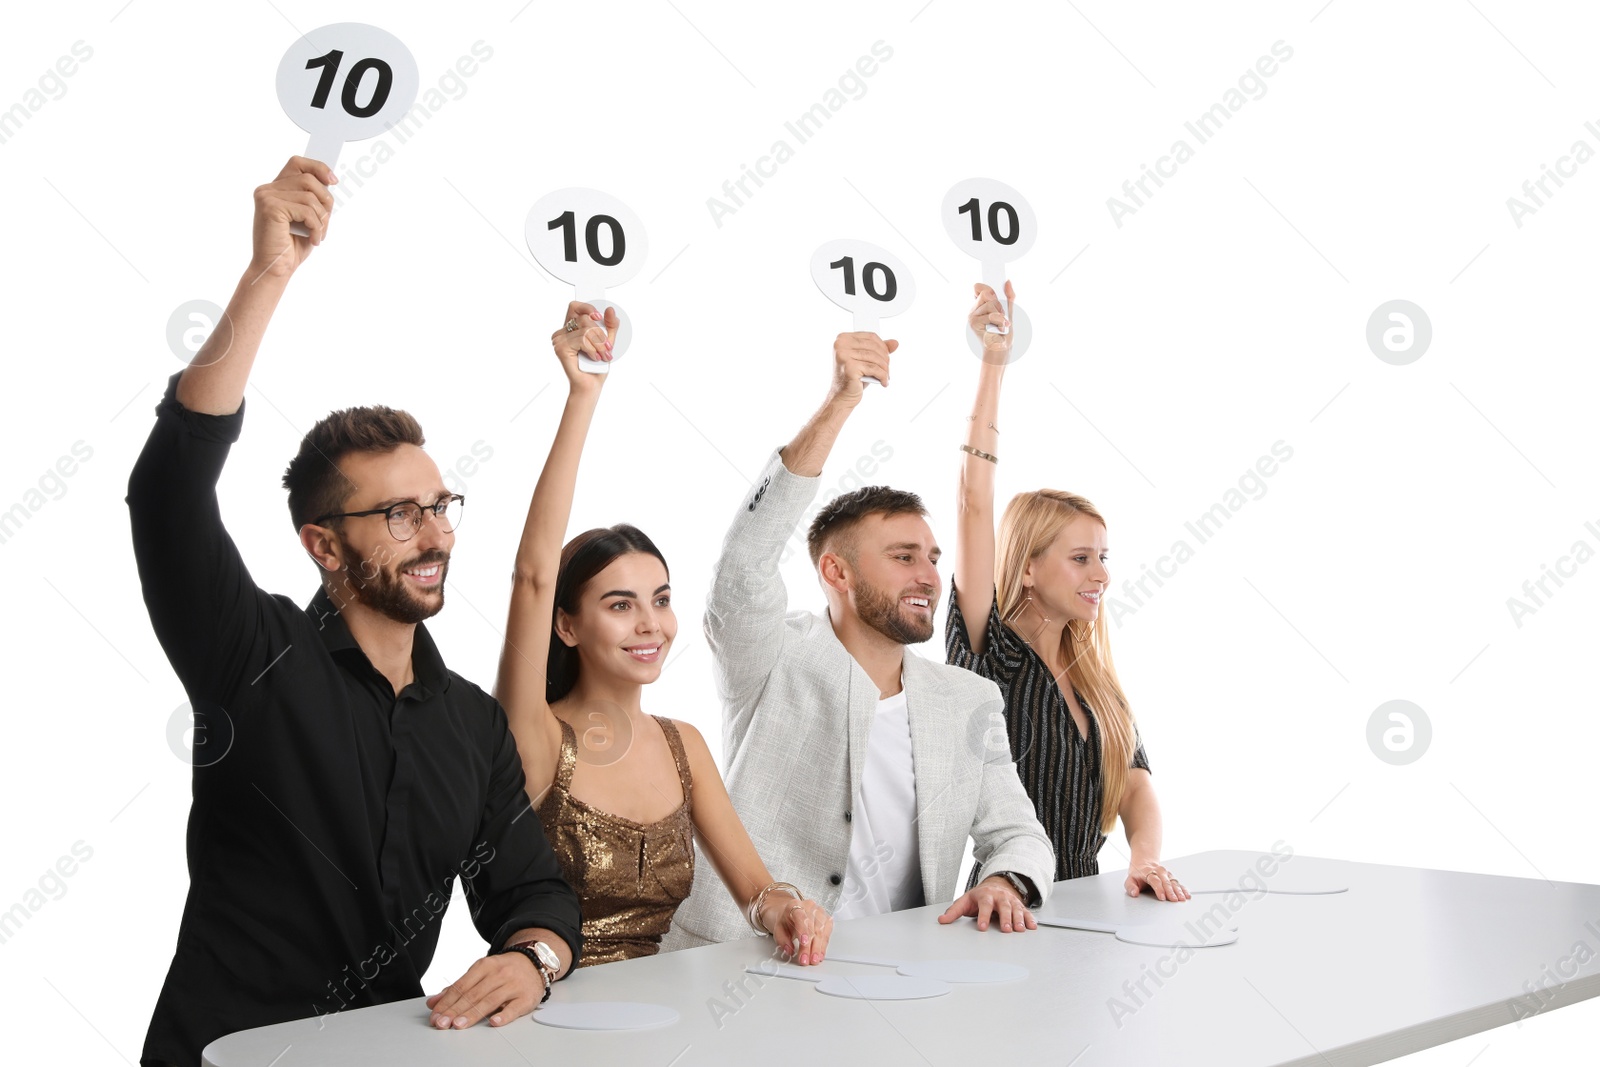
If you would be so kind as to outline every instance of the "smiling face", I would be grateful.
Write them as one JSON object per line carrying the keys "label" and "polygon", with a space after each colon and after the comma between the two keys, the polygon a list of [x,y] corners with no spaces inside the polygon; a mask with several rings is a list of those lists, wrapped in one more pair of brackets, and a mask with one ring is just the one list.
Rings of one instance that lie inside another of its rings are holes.
{"label": "smiling face", "polygon": [[[901,645],[926,642],[934,633],[934,616],[941,593],[941,579],[936,566],[941,553],[926,520],[920,515],[903,513],[891,515],[873,514],[863,517],[847,535],[848,543],[841,545],[848,606],[863,623]],[[826,574],[827,555],[822,558]]]}
{"label": "smiling face", "polygon": [[1093,623],[1098,616],[1100,600],[1109,581],[1105,527],[1100,521],[1086,514],[1078,514],[1062,528],[1050,545],[1027,565],[1023,575],[1023,584],[1031,593],[1040,610],[1051,619],[1066,620],[1075,619]]}
{"label": "smiling face", "polygon": [[[442,608],[449,560],[456,534],[443,531],[438,520],[426,513],[421,528],[403,542],[392,535],[383,515],[344,518],[327,527],[304,529],[328,531],[328,546],[338,562],[333,591],[336,601],[344,595],[398,622],[417,623],[431,617]],[[352,453],[340,458],[339,467],[355,488],[346,498],[339,511],[360,512],[410,499],[428,506],[449,493],[435,464],[420,447],[404,443],[389,453]],[[308,544],[314,555],[326,568],[329,558]]]}
{"label": "smiling face", "polygon": [[677,621],[671,606],[671,591],[666,567],[659,558],[648,552],[634,551],[618,556],[586,583],[580,593],[577,612],[557,611],[556,637],[568,646],[577,649],[581,676],[596,673],[645,685],[658,679],[677,631]]}

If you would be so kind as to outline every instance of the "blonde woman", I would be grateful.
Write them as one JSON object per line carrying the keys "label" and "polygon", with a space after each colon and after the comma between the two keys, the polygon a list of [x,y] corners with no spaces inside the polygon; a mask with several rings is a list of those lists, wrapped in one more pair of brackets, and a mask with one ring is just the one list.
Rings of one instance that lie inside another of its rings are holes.
{"label": "blonde woman", "polygon": [[826,911],[793,886],[773,880],[737,815],[702,735],[689,723],[644,713],[642,689],[659,678],[678,630],[667,565],[653,542],[637,528],[624,524],[580,533],[563,547],[582,449],[606,375],[579,370],[579,356],[609,363],[618,324],[617,313],[574,301],[551,341],[568,382],[569,395],[530,505],[517,554],[507,628],[496,685],[521,757],[529,795],[567,881],[577,891],[582,911],[580,967],[654,954],[693,884],[695,836],[756,934],[769,934],[802,965],[822,962],[833,921]]}
{"label": "blonde woman", "polygon": [[[1007,281],[1004,305],[991,287],[978,283],[968,321],[984,346],[978,386],[961,458],[956,559],[946,631],[947,660],[997,682],[1005,697],[1008,735],[1020,778],[1055,849],[1057,881],[1099,873],[1097,854],[1119,817],[1123,821],[1131,860],[1124,888],[1133,897],[1147,884],[1160,900],[1189,900],[1190,893],[1160,862],[1161,814],[1136,724],[1112,663],[1108,629],[1098,606],[1108,583],[1106,521],[1087,499],[1049,488],[1020,493],[1011,500],[1000,522],[997,548],[994,517],[995,475],[1002,446],[997,424],[1001,387],[1012,344],[1009,315],[1015,288]],[[969,886],[983,876],[975,865]],[[990,323],[1006,332],[987,332]]]}

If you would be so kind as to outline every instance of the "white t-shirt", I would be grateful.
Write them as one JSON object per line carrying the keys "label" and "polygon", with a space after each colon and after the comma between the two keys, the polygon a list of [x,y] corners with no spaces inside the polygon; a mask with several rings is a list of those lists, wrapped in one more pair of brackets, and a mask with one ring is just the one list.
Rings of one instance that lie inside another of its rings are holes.
{"label": "white t-shirt", "polygon": [[847,871],[834,919],[843,919],[920,907],[924,904],[916,821],[916,794],[910,729],[904,688],[900,693],[879,701],[870,730],[858,801],[852,811],[852,831]]}

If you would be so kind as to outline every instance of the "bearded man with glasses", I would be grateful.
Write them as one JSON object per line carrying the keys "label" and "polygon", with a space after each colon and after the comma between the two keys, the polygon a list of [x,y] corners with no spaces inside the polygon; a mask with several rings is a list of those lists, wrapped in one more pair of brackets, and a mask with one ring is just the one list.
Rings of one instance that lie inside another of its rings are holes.
{"label": "bearded man with glasses", "polygon": [[187,846],[190,883],[173,956],[140,1060],[149,1065],[198,1065],[205,1045],[234,1031],[418,996],[458,876],[489,953],[417,1010],[439,1029],[505,1024],[535,1008],[578,958],[580,905],[528,804],[521,762],[500,702],[446,667],[423,622],[438,612],[464,498],[446,491],[412,415],[379,405],[333,412],[309,431],[284,476],[291,521],[322,579],[307,608],[256,587],[222,521],[215,485],[242,424],[245,386],[267,324],[294,271],[326,235],[335,176],[325,164],[295,156],[273,182],[256,189],[252,260],[216,329],[186,369],[172,376],[128,486],[135,558],[153,628],[191,702],[206,756],[196,745]]}

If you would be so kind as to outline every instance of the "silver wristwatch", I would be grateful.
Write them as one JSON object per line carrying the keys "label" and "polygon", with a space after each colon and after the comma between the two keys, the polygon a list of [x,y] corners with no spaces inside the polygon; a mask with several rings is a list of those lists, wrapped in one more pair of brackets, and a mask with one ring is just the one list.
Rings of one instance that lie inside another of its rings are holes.
{"label": "silver wristwatch", "polygon": [[1032,895],[1032,891],[1020,876],[1010,871],[1000,871],[995,873],[1006,879],[1013,887],[1025,905],[1029,905]]}

